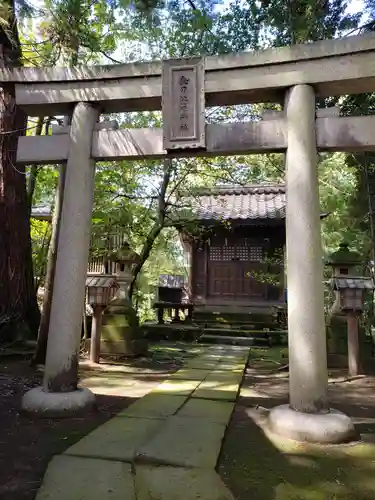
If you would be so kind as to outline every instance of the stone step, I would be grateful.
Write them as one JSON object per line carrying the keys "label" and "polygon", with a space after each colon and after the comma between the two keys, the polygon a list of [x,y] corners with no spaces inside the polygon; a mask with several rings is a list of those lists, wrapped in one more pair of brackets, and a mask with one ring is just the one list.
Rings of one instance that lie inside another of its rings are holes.
{"label": "stone step", "polygon": [[270,315],[263,315],[241,314],[227,314],[223,315],[219,314],[205,314],[193,313],[193,320],[197,322],[208,322],[228,324],[229,323],[246,323],[251,324],[264,323],[277,324],[277,318]]}
{"label": "stone step", "polygon": [[251,346],[255,344],[255,340],[254,337],[246,337],[232,336],[220,335],[204,334],[199,338],[199,342],[208,343],[214,343],[232,345]]}
{"label": "stone step", "polygon": [[264,328],[272,329],[273,328],[280,328],[276,314],[266,313],[261,314],[259,313],[220,313],[200,312],[198,311],[193,313],[193,322],[198,325],[206,328],[209,327],[222,328],[249,329],[261,330]]}
{"label": "stone step", "polygon": [[[219,327],[206,328],[202,326],[197,326],[185,324],[168,324],[162,325],[152,324],[142,325],[142,330],[144,337],[151,341],[164,340],[168,339],[174,341],[178,340],[193,341],[206,341],[203,339],[214,337],[219,339],[228,338],[233,339],[238,338],[253,339],[255,344],[263,345],[265,344],[269,345],[274,342],[278,343],[287,332],[283,330],[273,330],[267,331],[260,329],[247,329],[235,328],[235,326]],[[252,344],[239,344],[237,345],[254,345]],[[222,344],[229,343],[222,340]]]}
{"label": "stone step", "polygon": [[271,329],[280,328],[277,323],[272,323],[258,322],[260,323],[250,321],[244,322],[233,321],[229,322],[221,322],[207,321],[203,322],[199,321],[198,322],[194,321],[195,325],[205,328],[221,328],[226,329],[249,330],[262,330],[265,328]]}
{"label": "stone step", "polygon": [[278,330],[250,329],[244,329],[236,328],[234,326],[226,328],[214,327],[203,328],[202,331],[203,334],[211,334],[229,336],[251,337],[262,338],[271,336],[274,337],[279,337],[287,334],[287,330]]}

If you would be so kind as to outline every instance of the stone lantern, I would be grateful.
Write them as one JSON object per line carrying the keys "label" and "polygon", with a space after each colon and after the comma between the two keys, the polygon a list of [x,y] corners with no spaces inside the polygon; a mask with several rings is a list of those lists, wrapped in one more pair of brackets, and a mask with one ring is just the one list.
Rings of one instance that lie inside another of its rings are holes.
{"label": "stone lantern", "polygon": [[[349,276],[356,276],[355,268],[361,263],[361,256],[356,252],[349,250],[349,246],[345,241],[339,245],[339,250],[331,254],[325,263],[332,268],[332,277]],[[343,312],[340,305],[340,295],[337,289],[335,291],[335,301],[331,309],[330,314],[343,316]]]}
{"label": "stone lantern", "polygon": [[359,276],[356,268],[361,264],[361,256],[356,252],[350,250],[348,244],[343,243],[339,245],[339,250],[331,254],[328,258],[326,264],[332,267],[332,278],[331,285],[335,294],[335,300],[327,319],[328,347],[329,354],[337,357],[342,356],[348,356],[349,370],[349,375],[355,375],[359,373],[359,335],[358,320],[363,310],[364,302],[364,292],[373,288],[373,280],[370,278],[364,278]]}
{"label": "stone lantern", "polygon": [[124,242],[119,249],[109,254],[107,259],[115,263],[115,275],[120,288],[116,296],[112,301],[110,305],[112,312],[116,306],[121,306],[124,302],[128,303],[128,291],[132,278],[132,271],[134,266],[139,260],[139,255],[130,248],[129,244]]}
{"label": "stone lantern", "polygon": [[90,354],[90,361],[98,364],[100,356],[101,326],[102,328],[102,315],[104,310],[117,291],[119,287],[114,278],[106,276],[87,277],[86,284],[86,300],[93,310],[93,318],[91,331]]}
{"label": "stone lantern", "polygon": [[127,243],[123,243],[119,249],[109,254],[108,259],[115,264],[115,274],[119,289],[116,295],[110,302],[104,313],[102,323],[101,352],[106,354],[119,356],[123,355],[128,356],[135,356],[147,354],[147,344],[146,340],[142,338],[138,317],[130,302],[128,295],[129,286],[131,282],[133,266],[139,261],[139,255],[131,249]]}
{"label": "stone lantern", "polygon": [[[340,359],[342,358],[342,362],[346,364],[347,348],[347,321],[346,314],[341,308],[339,291],[334,289],[334,302],[329,312],[326,320],[327,330],[327,347],[329,364],[341,363]],[[354,276],[356,267],[360,264],[361,260],[360,255],[356,252],[350,250],[347,242],[342,242],[339,246],[338,250],[329,255],[325,263],[332,268],[332,274],[333,278]]]}
{"label": "stone lantern", "polygon": [[366,291],[374,289],[373,278],[355,277],[339,277],[332,278],[332,284],[333,288],[338,294],[341,311],[346,315],[347,323],[348,360],[349,376],[355,376],[359,374],[361,370],[360,361],[360,348],[359,337],[358,320],[363,311]]}

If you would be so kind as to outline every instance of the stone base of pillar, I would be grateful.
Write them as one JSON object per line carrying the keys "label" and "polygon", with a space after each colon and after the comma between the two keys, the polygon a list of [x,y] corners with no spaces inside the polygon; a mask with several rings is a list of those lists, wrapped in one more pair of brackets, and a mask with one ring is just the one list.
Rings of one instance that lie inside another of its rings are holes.
{"label": "stone base of pillar", "polygon": [[80,388],[72,392],[58,393],[48,392],[44,391],[43,387],[36,387],[24,394],[22,401],[22,411],[32,415],[49,418],[54,417],[58,418],[67,417],[89,411],[95,406],[95,395],[89,390],[85,388]]}
{"label": "stone base of pillar", "polygon": [[282,405],[272,409],[269,414],[267,424],[269,430],[273,433],[285,438],[292,439],[297,441],[321,444],[341,444],[359,440],[359,436],[351,419],[346,415],[334,409],[330,409],[328,413],[318,413],[312,414],[295,411],[288,405]]}

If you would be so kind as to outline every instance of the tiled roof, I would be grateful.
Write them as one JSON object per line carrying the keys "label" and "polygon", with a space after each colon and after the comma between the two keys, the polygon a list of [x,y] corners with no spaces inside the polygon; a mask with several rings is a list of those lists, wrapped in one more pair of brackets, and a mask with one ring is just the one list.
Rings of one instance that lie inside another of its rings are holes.
{"label": "tiled roof", "polygon": [[286,198],[284,185],[257,185],[252,186],[220,188],[211,191],[199,192],[192,203],[192,210],[197,220],[231,220],[240,219],[244,220],[249,219],[285,219],[285,210]]}
{"label": "tiled roof", "polygon": [[332,280],[334,289],[339,290],[344,288],[361,289],[367,289],[371,290],[374,289],[374,283],[372,278],[356,277],[349,277],[351,278],[343,277],[337,277]]}

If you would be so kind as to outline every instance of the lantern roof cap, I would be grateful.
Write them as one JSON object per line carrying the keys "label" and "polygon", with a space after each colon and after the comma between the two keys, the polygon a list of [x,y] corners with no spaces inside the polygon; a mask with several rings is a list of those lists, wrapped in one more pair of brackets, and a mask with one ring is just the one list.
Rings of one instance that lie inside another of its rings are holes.
{"label": "lantern roof cap", "polygon": [[106,288],[117,287],[118,289],[118,283],[117,285],[115,278],[112,276],[95,275],[91,276],[86,277],[86,287],[97,287]]}
{"label": "lantern roof cap", "polygon": [[337,277],[332,279],[333,290],[352,289],[363,289],[372,290],[375,288],[373,279],[368,277]]}
{"label": "lantern roof cap", "polygon": [[130,246],[127,242],[123,242],[121,246],[110,254],[110,259],[115,262],[129,262],[134,263],[138,262],[140,258],[139,254],[138,254],[130,248]]}
{"label": "lantern roof cap", "polygon": [[360,254],[356,252],[349,249],[349,245],[347,242],[343,241],[339,246],[338,250],[330,254],[327,259],[326,264],[334,266],[337,265],[346,265],[351,266],[360,264],[361,260]]}

